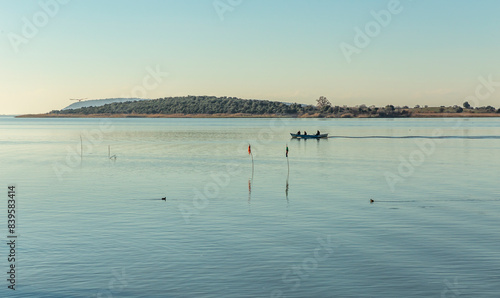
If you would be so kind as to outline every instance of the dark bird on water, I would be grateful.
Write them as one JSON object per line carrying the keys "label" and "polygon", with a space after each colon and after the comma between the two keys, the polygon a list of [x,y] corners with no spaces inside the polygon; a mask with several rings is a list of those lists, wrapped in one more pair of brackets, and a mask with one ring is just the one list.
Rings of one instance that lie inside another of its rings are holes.
{"label": "dark bird on water", "polygon": [[370,199],[370,203],[374,203],[374,200],[372,199]]}
{"label": "dark bird on water", "polygon": [[166,201],[166,197],[162,197],[164,198],[161,198],[161,200]]}

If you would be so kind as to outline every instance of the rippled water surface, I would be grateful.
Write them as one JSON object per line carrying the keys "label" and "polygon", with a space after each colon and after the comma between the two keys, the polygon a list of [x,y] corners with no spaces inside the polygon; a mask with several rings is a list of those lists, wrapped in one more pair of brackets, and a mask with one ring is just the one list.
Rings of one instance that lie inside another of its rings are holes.
{"label": "rippled water surface", "polygon": [[[490,119],[107,119],[20,119],[0,117],[0,185],[4,187],[1,214],[5,216],[3,232],[6,237],[7,184],[16,184],[18,196],[17,291],[8,291],[5,277],[1,297],[496,297],[500,291],[500,171],[500,119]],[[318,140],[293,140],[288,133],[299,131],[330,133],[330,138]],[[248,152],[248,143],[252,146],[254,166]],[[6,273],[8,261],[4,258],[2,271]],[[288,163],[284,153],[287,145],[289,149]]]}

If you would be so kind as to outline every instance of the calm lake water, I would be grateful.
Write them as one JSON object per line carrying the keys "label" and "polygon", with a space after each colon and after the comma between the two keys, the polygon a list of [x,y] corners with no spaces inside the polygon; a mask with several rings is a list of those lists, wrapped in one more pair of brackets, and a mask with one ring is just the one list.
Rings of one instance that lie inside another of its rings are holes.
{"label": "calm lake water", "polygon": [[[7,289],[7,246],[2,247],[2,297],[497,297],[500,290],[500,119],[118,119],[19,119],[0,116],[0,183],[4,200],[0,208],[6,237],[7,186],[14,183],[17,188],[17,227],[16,292]],[[330,138],[319,140],[292,140],[288,133],[306,129],[310,134],[318,131],[330,133]],[[248,152],[248,143],[252,146],[254,166]],[[284,153],[287,143],[289,150],[288,164]],[[116,159],[108,159],[108,145],[111,153]]]}

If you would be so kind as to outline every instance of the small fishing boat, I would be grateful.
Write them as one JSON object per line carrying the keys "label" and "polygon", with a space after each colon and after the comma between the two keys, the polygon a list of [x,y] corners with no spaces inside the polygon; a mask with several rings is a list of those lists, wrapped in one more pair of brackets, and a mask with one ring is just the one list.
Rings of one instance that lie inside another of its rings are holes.
{"label": "small fishing boat", "polygon": [[324,134],[314,135],[309,135],[297,134],[291,133],[289,134],[293,137],[291,138],[304,139],[315,139],[326,138],[328,137],[328,133]]}

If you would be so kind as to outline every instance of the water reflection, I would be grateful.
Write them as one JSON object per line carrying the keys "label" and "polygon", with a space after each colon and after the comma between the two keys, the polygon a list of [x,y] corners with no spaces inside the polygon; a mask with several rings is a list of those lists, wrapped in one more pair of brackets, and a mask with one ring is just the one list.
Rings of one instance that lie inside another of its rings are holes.
{"label": "water reflection", "polygon": [[286,181],[286,185],[285,192],[287,204],[287,209],[289,206],[289,200],[288,196],[289,188],[289,173],[288,173]]}
{"label": "water reflection", "polygon": [[302,141],[307,142],[308,140],[312,141],[316,141],[318,142],[322,140],[328,141],[329,138],[337,138],[339,137],[331,136],[333,137],[323,138],[291,138],[290,140]]}
{"label": "water reflection", "polygon": [[289,190],[289,179],[290,173],[289,158],[288,156],[289,152],[288,147],[288,143],[286,146],[286,150],[287,168],[287,172],[286,185],[285,192],[287,204],[287,209],[289,206],[288,192]]}
{"label": "water reflection", "polygon": [[249,179],[248,182],[248,202],[249,206],[251,202],[251,186],[252,182],[251,180],[253,179]]}

